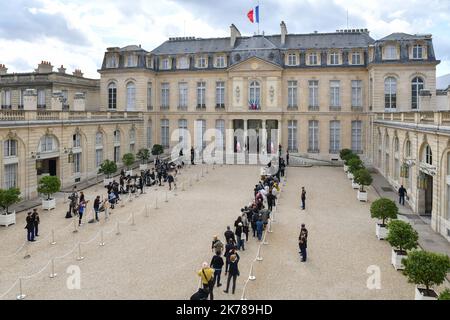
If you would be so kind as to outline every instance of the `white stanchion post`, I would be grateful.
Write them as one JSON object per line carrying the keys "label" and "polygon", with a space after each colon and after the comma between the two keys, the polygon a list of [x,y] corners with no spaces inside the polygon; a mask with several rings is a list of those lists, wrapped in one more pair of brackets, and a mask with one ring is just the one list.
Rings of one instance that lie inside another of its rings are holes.
{"label": "white stanchion post", "polygon": [[79,261],[84,260],[84,257],[82,256],[81,247],[81,242],[79,242],[78,247],[78,256],[76,260]]}
{"label": "white stanchion post", "polygon": [[265,233],[264,231],[263,244],[264,245],[268,245],[269,243],[267,240],[267,236],[266,238],[267,234],[267,229]]}
{"label": "white stanchion post", "polygon": [[185,188],[185,182],[182,182],[182,192],[186,191]]}
{"label": "white stanchion post", "polygon": [[201,177],[203,178],[204,177],[203,166],[201,169]]}
{"label": "white stanchion post", "polygon": [[208,166],[207,164],[206,166],[206,174],[208,174],[209,173]]}
{"label": "white stanchion post", "polygon": [[166,190],[165,195],[165,202],[168,202],[168,193]]}
{"label": "white stanchion post", "polygon": [[22,278],[19,278],[19,293],[16,297],[17,300],[23,300],[27,297],[26,296],[23,292],[22,283]]}
{"label": "white stanchion post", "polygon": [[51,274],[49,276],[50,278],[54,278],[58,275],[55,272],[55,261],[53,258],[51,261]]}
{"label": "white stanchion post", "polygon": [[192,187],[192,178],[189,178],[189,186]]}
{"label": "white stanchion post", "polygon": [[254,275],[253,264],[252,262],[251,266],[249,278],[249,280],[253,281],[256,280],[256,276]]}
{"label": "white stanchion post", "polygon": [[199,180],[199,174],[197,172],[196,179],[197,183]]}
{"label": "white stanchion post", "polygon": [[131,225],[134,226],[135,226],[135,214],[133,210],[132,213],[132,220]]}
{"label": "white stanchion post", "polygon": [[273,232],[272,227],[272,221],[270,218],[268,221],[268,232],[271,233]]}
{"label": "white stanchion post", "polygon": [[101,238],[99,246],[100,245],[101,246],[105,246],[104,237],[104,232],[105,231],[101,230]]}
{"label": "white stanchion post", "polygon": [[121,234],[120,229],[120,225],[118,221],[117,220],[116,227],[116,235],[120,235]]}
{"label": "white stanchion post", "polygon": [[146,203],[145,210],[145,217],[147,217],[148,219],[149,215],[149,209],[147,204]]}
{"label": "white stanchion post", "polygon": [[76,220],[73,220],[73,224],[74,228],[73,233],[78,233],[76,222]]}
{"label": "white stanchion post", "polygon": [[24,259],[28,259],[32,256],[31,255],[29,251],[29,243],[26,243],[25,246],[25,252]]}
{"label": "white stanchion post", "polygon": [[258,261],[263,261],[263,257],[261,255],[261,244],[258,248],[258,251],[256,259]]}
{"label": "white stanchion post", "polygon": [[155,210],[159,209],[158,208],[158,198],[159,197],[155,196]]}
{"label": "white stanchion post", "polygon": [[51,233],[52,231],[52,236],[51,245],[55,245],[56,244],[55,237],[55,233],[53,228],[52,230]]}

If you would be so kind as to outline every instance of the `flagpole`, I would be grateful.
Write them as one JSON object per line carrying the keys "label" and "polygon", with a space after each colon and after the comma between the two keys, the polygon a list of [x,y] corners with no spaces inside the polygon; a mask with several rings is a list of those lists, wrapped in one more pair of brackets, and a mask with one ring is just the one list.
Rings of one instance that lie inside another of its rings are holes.
{"label": "flagpole", "polygon": [[260,21],[259,17],[260,5],[260,1],[258,0],[258,35],[260,35],[260,24],[259,20]]}

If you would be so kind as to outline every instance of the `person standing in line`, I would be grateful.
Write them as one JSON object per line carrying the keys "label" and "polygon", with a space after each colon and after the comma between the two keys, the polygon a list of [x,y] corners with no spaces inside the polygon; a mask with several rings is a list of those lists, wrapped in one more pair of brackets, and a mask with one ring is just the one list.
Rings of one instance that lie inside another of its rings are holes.
{"label": "person standing in line", "polygon": [[98,195],[94,201],[93,207],[95,214],[95,219],[98,223],[99,220],[98,215],[100,208],[100,196],[99,197]]}
{"label": "person standing in line", "polygon": [[39,236],[38,232],[39,228],[40,220],[39,214],[36,208],[34,209],[33,210],[32,216],[34,223],[34,236],[37,237]]}
{"label": "person standing in line", "polygon": [[224,234],[225,240],[227,244],[231,238],[232,239],[234,243],[236,241],[234,232],[231,230],[230,226],[227,226],[227,229]]}
{"label": "person standing in line", "polygon": [[217,235],[216,234],[213,238],[211,249],[211,250],[217,254],[221,255],[223,250],[223,243],[219,240]]}
{"label": "person standing in line", "polygon": [[226,260],[224,261],[226,262],[225,275],[227,275],[230,262],[230,256],[235,252],[235,248],[236,248],[234,239],[229,239],[225,247],[225,253],[224,255]]}
{"label": "person standing in line", "polygon": [[404,207],[405,203],[405,196],[407,195],[407,191],[404,187],[402,184],[398,191],[399,199],[399,204],[403,205]]}
{"label": "person standing in line", "polygon": [[82,201],[80,201],[79,206],[78,213],[79,211],[79,226],[81,226],[82,222],[82,218],[85,211],[87,202],[84,200]]}
{"label": "person standing in line", "polygon": [[301,224],[301,229],[299,237],[299,246],[302,262],[306,262],[307,258],[307,245],[308,231],[305,226],[305,224]]}
{"label": "person standing in line", "polygon": [[257,231],[257,223],[259,215],[257,210],[253,210],[252,218],[251,222],[253,237],[256,237]]}
{"label": "person standing in line", "polygon": [[198,272],[198,276],[200,276],[203,286],[204,290],[208,292],[209,294],[210,300],[214,300],[213,292],[214,284],[214,269],[210,268],[207,262],[202,263],[202,269]]}
{"label": "person standing in line", "polygon": [[231,279],[233,279],[232,294],[235,294],[236,282],[237,278],[240,274],[238,266],[238,263],[240,259],[239,254],[235,253],[230,256],[230,263],[228,276],[227,283],[227,287],[225,291],[224,289],[224,293],[228,293]]}
{"label": "person standing in line", "polygon": [[191,155],[191,164],[194,165],[195,163],[195,151],[193,146],[192,146],[190,151]]}
{"label": "person standing in line", "polygon": [[176,185],[174,181],[173,173],[171,171],[168,175],[167,180],[169,184],[169,191],[173,190],[172,189],[172,183],[174,183],[175,188],[176,186]]}
{"label": "person standing in line", "polygon": [[85,196],[83,192],[81,190],[80,195],[79,202],[84,202],[85,200]]}
{"label": "person standing in line", "polygon": [[78,194],[76,190],[76,186],[74,186],[71,194],[69,197],[70,202],[69,205],[69,210],[66,215],[66,218],[71,218],[73,213],[73,215],[76,215],[78,200]]}
{"label": "person standing in line", "polygon": [[[243,226],[243,233],[244,233],[246,237],[246,241],[248,242],[249,226],[249,222],[247,216],[247,212],[243,210],[241,211],[243,212],[241,218]],[[245,210],[248,210],[246,207]]]}
{"label": "person standing in line", "polygon": [[29,242],[33,242],[37,240],[34,239],[34,234],[35,226],[32,214],[32,212],[28,212],[27,215],[26,220],[26,224],[25,229],[27,229],[27,239]]}
{"label": "person standing in line", "polygon": [[287,150],[286,155],[286,166],[289,166],[289,159],[290,155],[289,154],[289,150]]}
{"label": "person standing in line", "polygon": [[243,231],[243,226],[242,222],[239,222],[237,227],[236,228],[236,232],[235,232],[237,239],[237,250],[241,250],[241,247],[243,251],[245,251],[244,240],[242,237]]}
{"label": "person standing in line", "polygon": [[267,196],[267,200],[268,210],[271,211],[273,210],[273,208],[275,197],[273,194],[273,189],[270,189],[268,194]]}
{"label": "person standing in line", "polygon": [[219,252],[216,252],[211,261],[210,265],[214,270],[214,278],[213,285],[217,283],[217,287],[218,287],[222,286],[221,281],[220,283],[222,269],[224,264],[223,258],[221,256]]}
{"label": "person standing in line", "polygon": [[301,206],[302,210],[305,210],[306,208],[306,192],[305,187],[302,187],[301,194],[301,201],[302,205]]}
{"label": "person standing in line", "polygon": [[263,228],[264,224],[262,219],[262,215],[260,214],[257,221],[256,220],[257,237],[260,242],[262,239]]}

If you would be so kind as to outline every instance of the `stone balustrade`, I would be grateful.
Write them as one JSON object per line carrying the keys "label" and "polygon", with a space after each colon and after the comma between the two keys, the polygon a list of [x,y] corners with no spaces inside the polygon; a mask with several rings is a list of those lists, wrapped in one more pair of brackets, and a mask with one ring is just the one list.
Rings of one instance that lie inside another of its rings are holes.
{"label": "stone balustrade", "polygon": [[375,121],[388,121],[404,123],[421,124],[427,125],[446,126],[450,126],[450,111],[424,111],[422,112],[393,112],[377,113],[373,116]]}
{"label": "stone balustrade", "polygon": [[98,111],[94,112],[84,111],[65,111],[43,110],[34,111],[20,110],[0,110],[0,122],[16,121],[43,121],[86,120],[94,119],[97,120],[104,120],[111,119],[109,120],[123,119],[138,120],[143,119],[143,113],[139,112],[102,112]]}

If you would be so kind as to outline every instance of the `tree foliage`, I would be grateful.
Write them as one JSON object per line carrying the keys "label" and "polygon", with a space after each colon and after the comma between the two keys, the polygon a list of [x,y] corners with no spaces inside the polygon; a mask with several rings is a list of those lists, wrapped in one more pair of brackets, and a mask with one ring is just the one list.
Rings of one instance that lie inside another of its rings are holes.
{"label": "tree foliage", "polygon": [[384,225],[385,224],[387,219],[396,219],[398,214],[398,208],[395,202],[389,199],[385,198],[381,198],[376,200],[372,203],[370,210],[372,219],[373,218],[383,219],[382,220],[382,224]]}
{"label": "tree foliage", "polygon": [[341,160],[345,161],[347,157],[351,155],[352,154],[353,154],[352,150],[348,149],[342,149],[340,152],[340,156]]}
{"label": "tree foliage", "polygon": [[163,146],[159,144],[154,144],[156,145],[153,145],[151,153],[156,156],[163,154],[164,150]]}
{"label": "tree foliage", "polygon": [[47,200],[50,200],[52,195],[53,194],[59,191],[61,187],[61,183],[60,179],[56,176],[45,176],[40,179],[39,184],[37,190],[39,193],[47,195]]}
{"label": "tree foliage", "polygon": [[130,169],[130,166],[134,164],[135,160],[135,156],[131,153],[127,153],[123,155],[122,160],[125,166],[129,169]]}
{"label": "tree foliage", "polygon": [[11,188],[9,189],[0,189],[0,206],[8,215],[9,211],[9,207],[12,205],[21,201],[20,194],[20,189],[18,188]]}
{"label": "tree foliage", "polygon": [[410,250],[417,248],[418,244],[418,237],[419,239],[418,233],[409,223],[399,220],[392,220],[388,225],[388,235],[386,239],[392,247],[396,248],[401,251]]}
{"label": "tree foliage", "polygon": [[373,180],[373,179],[370,173],[367,169],[363,168],[358,170],[354,173],[354,181],[360,185],[361,187],[360,191],[363,192],[364,192],[364,186],[368,186],[372,184]]}
{"label": "tree foliage", "polygon": [[110,176],[116,172],[117,172],[117,164],[113,161],[107,159],[100,165],[99,172],[100,174],[104,174],[108,177],[106,178],[110,178]]}
{"label": "tree foliage", "polygon": [[363,168],[363,164],[361,160],[358,158],[351,158],[348,162],[349,171],[353,174],[359,170]]}
{"label": "tree foliage", "polygon": [[147,148],[143,148],[139,150],[137,154],[137,158],[144,164],[148,161],[150,157],[150,153],[148,149]]}

